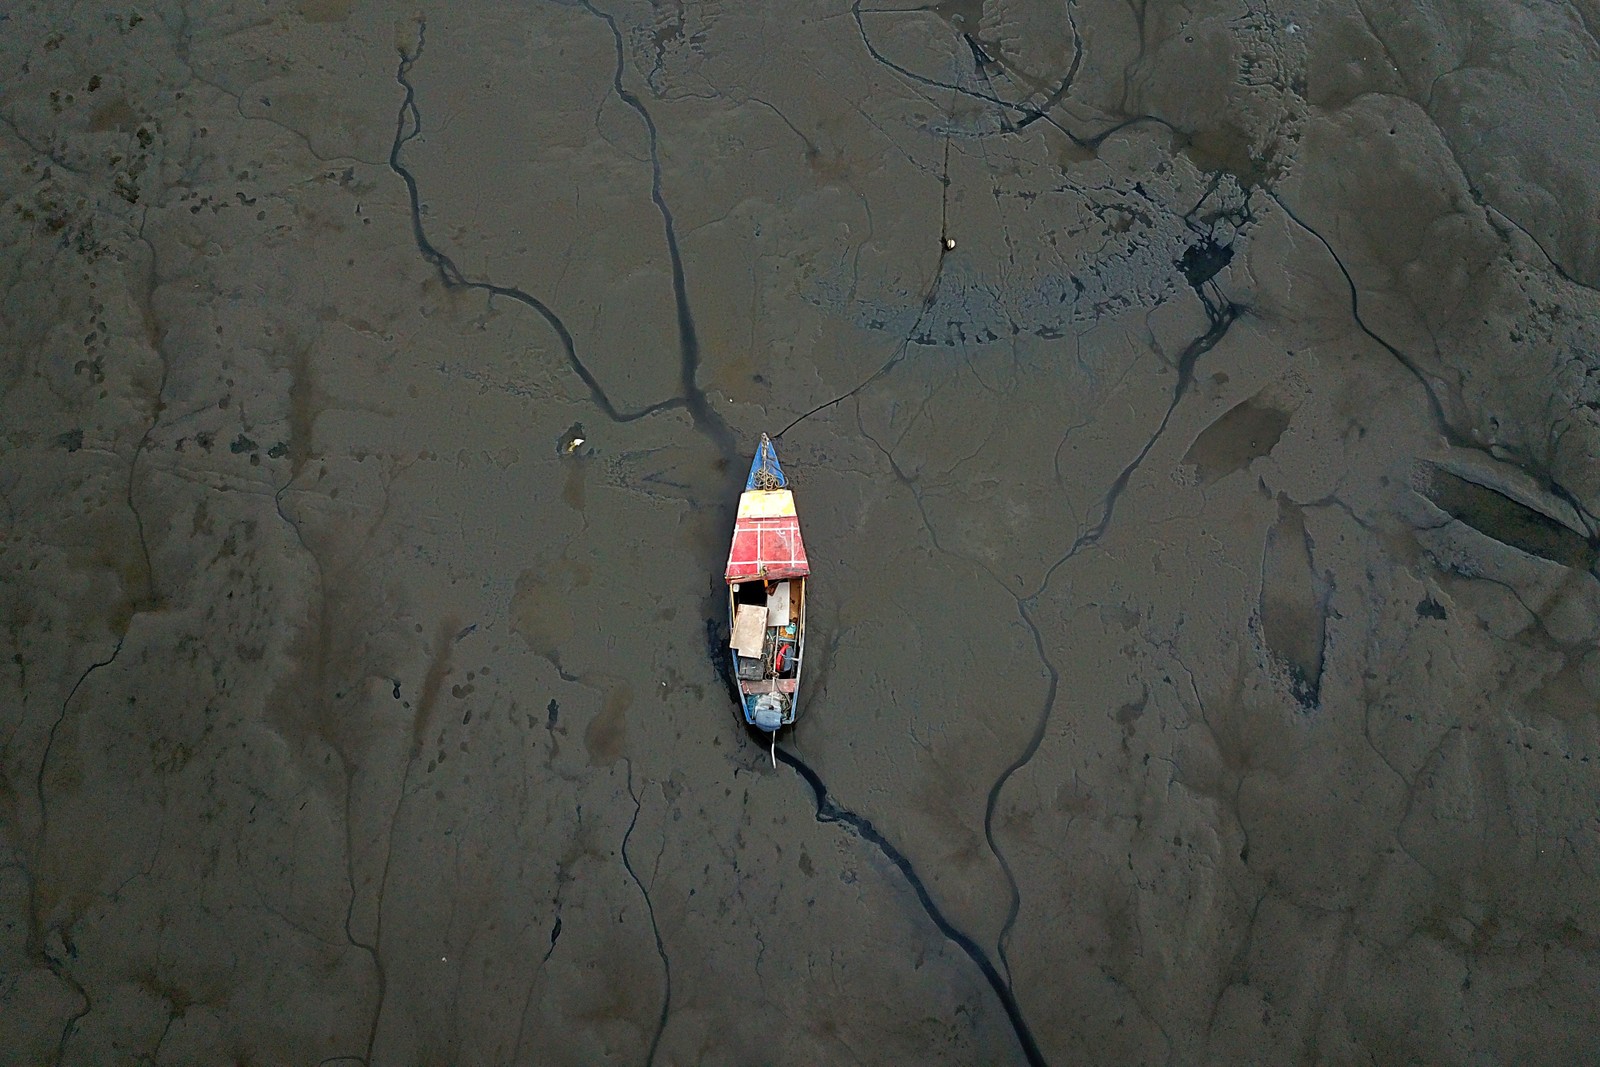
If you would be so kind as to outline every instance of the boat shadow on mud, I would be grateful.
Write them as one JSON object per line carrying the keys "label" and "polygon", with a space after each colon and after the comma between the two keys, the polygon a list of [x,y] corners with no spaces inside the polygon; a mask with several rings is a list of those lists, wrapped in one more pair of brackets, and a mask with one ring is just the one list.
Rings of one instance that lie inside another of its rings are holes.
{"label": "boat shadow on mud", "polygon": [[742,711],[742,695],[733,675],[727,652],[730,632],[726,622],[716,617],[717,611],[725,611],[725,589],[720,584],[708,594],[705,623],[706,641],[706,656],[731,704],[731,717],[742,729],[746,737],[757,750],[765,754],[773,745],[773,735],[746,721]]}

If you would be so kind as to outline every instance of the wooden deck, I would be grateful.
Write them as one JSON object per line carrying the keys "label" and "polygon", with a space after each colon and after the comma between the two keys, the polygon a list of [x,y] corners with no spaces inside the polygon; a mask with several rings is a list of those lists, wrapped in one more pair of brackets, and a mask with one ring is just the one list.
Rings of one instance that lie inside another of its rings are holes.
{"label": "wooden deck", "polygon": [[[740,693],[747,696],[759,694],[772,691],[774,681],[770,678],[758,680],[739,680]],[[799,681],[794,678],[777,679],[777,691],[791,695],[794,695]]]}

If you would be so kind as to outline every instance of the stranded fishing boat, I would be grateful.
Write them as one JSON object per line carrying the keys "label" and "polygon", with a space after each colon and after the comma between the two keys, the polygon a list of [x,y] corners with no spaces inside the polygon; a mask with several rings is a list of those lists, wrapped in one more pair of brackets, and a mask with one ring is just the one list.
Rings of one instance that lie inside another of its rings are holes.
{"label": "stranded fishing boat", "polygon": [[795,719],[805,633],[805,583],[809,567],[791,491],[770,439],[763,433],[752,463],[745,490],[741,496],[725,576],[729,590],[730,651],[734,676],[746,723],[772,734],[774,766],[776,733]]}

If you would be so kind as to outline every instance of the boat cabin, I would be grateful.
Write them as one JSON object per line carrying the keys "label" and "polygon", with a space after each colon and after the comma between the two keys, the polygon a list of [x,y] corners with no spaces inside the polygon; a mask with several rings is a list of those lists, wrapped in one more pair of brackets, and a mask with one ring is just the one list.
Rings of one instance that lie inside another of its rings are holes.
{"label": "boat cabin", "polygon": [[[793,693],[799,673],[801,624],[804,589],[803,577],[772,581],[754,580],[730,583],[733,620],[729,642],[735,657],[736,673],[742,691],[749,693],[768,688],[775,679],[777,691]],[[748,686],[743,683],[758,683],[768,680],[769,686]]]}

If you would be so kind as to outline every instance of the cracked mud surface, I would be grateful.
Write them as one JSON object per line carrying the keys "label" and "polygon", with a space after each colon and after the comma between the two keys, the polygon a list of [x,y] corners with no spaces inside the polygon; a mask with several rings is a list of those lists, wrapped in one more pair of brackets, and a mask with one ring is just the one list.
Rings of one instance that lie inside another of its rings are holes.
{"label": "cracked mud surface", "polygon": [[[23,1063],[1574,1063],[1600,1058],[1600,579],[1600,118],[1600,8],[1570,3],[1095,4],[364,3],[305,0],[297,4],[15,5],[0,13],[4,681],[0,695],[0,1061]],[[760,432],[779,433],[815,568],[806,690],[776,768],[738,724],[720,672],[720,572],[743,466]]]}

